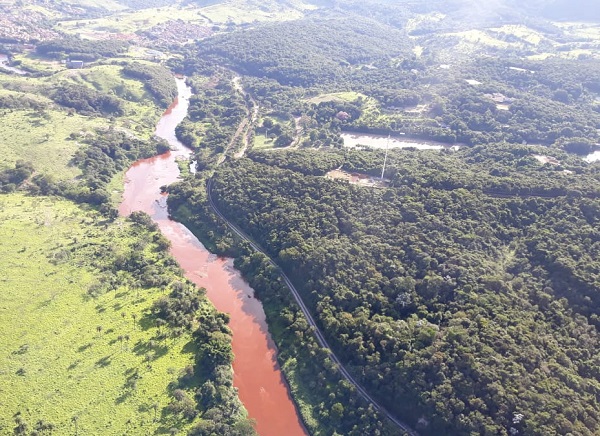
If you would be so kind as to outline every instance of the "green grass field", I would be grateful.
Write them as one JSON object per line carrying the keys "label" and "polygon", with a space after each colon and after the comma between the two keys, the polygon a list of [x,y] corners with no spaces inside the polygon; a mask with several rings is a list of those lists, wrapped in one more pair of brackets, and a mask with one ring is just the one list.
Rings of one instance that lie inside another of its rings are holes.
{"label": "green grass field", "polygon": [[73,132],[78,132],[84,130],[90,130],[95,126],[101,125],[102,121],[79,116],[68,116],[66,112],[62,112],[50,110],[40,113],[32,110],[14,110],[10,112],[5,112],[2,117],[2,129],[0,129],[0,152],[2,156],[0,167],[12,166],[17,160],[21,159],[32,162],[36,171],[51,175],[58,180],[70,179],[78,175],[82,172],[76,167],[69,164],[78,146],[76,141],[68,140],[68,136]]}
{"label": "green grass field", "polygon": [[[0,350],[0,434],[12,434],[15,414],[19,413],[31,431],[38,420],[54,424],[56,435],[73,435],[76,419],[79,435],[124,434],[163,434],[179,423],[160,418],[162,410],[169,402],[167,387],[194,358],[190,337],[185,335],[176,339],[157,339],[158,330],[146,316],[151,303],[163,293],[156,289],[133,291],[124,286],[96,298],[88,297],[87,290],[98,278],[98,273],[85,266],[90,247],[98,244],[116,249],[133,238],[129,224],[120,220],[106,228],[96,213],[87,211],[68,201],[11,194],[0,196],[0,250],[3,254],[0,271]],[[147,363],[148,353],[153,353],[154,359]],[[158,422],[154,422],[155,406]]]}
{"label": "green grass field", "polygon": [[315,104],[332,101],[337,102],[353,102],[357,100],[361,96],[365,99],[370,98],[365,95],[357,92],[351,91],[342,92],[322,94],[311,98],[307,100],[307,102]]}
{"label": "green grass field", "polygon": [[285,21],[303,18],[305,10],[313,9],[315,5],[310,5],[297,1],[292,5],[293,2],[286,2],[286,4],[279,4],[275,2],[268,2],[252,0],[237,0],[239,1],[229,2],[208,6],[202,9],[202,14],[215,23],[233,23],[237,24],[267,21]]}
{"label": "green grass field", "polygon": [[259,150],[260,149],[269,149],[274,148],[274,140],[271,138],[267,139],[265,135],[263,134],[257,133],[254,137],[253,149]]}
{"label": "green grass field", "polygon": [[69,70],[65,70],[54,76],[53,80],[69,80],[75,83],[91,85],[95,89],[102,92],[115,92],[116,95],[123,98],[127,97],[136,101],[142,100],[145,93],[142,82],[126,78],[121,75],[121,67],[116,65],[98,65],[90,68]]}
{"label": "green grass field", "polygon": [[60,3],[78,6],[102,8],[112,11],[120,10],[125,9],[125,6],[121,4],[118,0],[60,0]]}
{"label": "green grass field", "polygon": [[65,69],[65,65],[58,61],[45,59],[37,56],[34,52],[24,52],[14,55],[14,60],[21,62],[20,67],[37,72],[46,73],[53,73]]}

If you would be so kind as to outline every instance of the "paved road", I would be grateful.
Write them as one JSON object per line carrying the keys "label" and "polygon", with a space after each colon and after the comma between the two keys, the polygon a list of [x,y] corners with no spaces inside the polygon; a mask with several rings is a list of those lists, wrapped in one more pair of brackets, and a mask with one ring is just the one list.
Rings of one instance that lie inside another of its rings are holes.
{"label": "paved road", "polygon": [[296,301],[314,332],[317,340],[320,346],[328,351],[330,359],[336,364],[340,372],[348,382],[354,385],[360,395],[366,400],[374,406],[374,408],[391,420],[397,426],[406,433],[412,436],[419,435],[407,425],[397,419],[384,408],[376,402],[352,376],[345,368],[328,344],[324,336],[314,320],[298,291],[280,267],[256,244],[240,229],[226,218],[220,211],[214,202],[212,196],[212,178],[207,181],[207,195],[210,206],[213,210],[229,227],[229,228],[241,238],[249,243],[254,250],[266,256],[270,263],[279,270],[281,276],[293,295]]}

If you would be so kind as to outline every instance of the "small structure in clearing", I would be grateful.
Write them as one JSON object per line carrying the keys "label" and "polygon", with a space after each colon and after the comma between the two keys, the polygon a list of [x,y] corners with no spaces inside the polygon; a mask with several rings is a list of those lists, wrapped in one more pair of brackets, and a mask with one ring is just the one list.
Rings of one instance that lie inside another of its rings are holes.
{"label": "small structure in clearing", "polygon": [[533,157],[541,163],[544,164],[556,165],[560,165],[560,161],[557,159],[553,157],[544,155],[534,155]]}
{"label": "small structure in clearing", "polygon": [[70,69],[80,69],[84,67],[84,61],[80,60],[72,60],[68,59],[66,62],[66,67]]}
{"label": "small structure in clearing", "polygon": [[326,174],[325,177],[330,179],[339,180],[345,180],[352,184],[368,187],[376,187],[381,188],[389,186],[389,180],[371,176],[366,174],[360,173],[348,173],[340,168],[331,171]]}

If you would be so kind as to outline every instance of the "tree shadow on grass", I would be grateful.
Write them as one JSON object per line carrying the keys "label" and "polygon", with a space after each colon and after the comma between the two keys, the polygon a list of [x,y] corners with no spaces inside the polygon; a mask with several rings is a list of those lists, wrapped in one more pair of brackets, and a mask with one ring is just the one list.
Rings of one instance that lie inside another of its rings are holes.
{"label": "tree shadow on grass", "polygon": [[16,355],[22,355],[26,354],[29,349],[29,345],[27,344],[23,344],[16,350],[11,353],[11,354]]}
{"label": "tree shadow on grass", "polygon": [[79,352],[83,352],[87,350],[93,346],[93,344],[92,343],[88,343],[86,344],[81,346],[76,350]]}
{"label": "tree shadow on grass", "polygon": [[102,358],[97,361],[96,361],[95,365],[103,368],[109,366],[112,362],[112,355],[110,355]]}
{"label": "tree shadow on grass", "polygon": [[156,327],[156,316],[151,313],[146,313],[140,318],[139,323],[141,329],[145,331],[150,329]]}
{"label": "tree shadow on grass", "polygon": [[138,297],[140,298],[136,298],[133,302],[133,304],[141,304],[145,302],[147,300],[146,297]]}
{"label": "tree shadow on grass", "polygon": [[39,309],[47,307],[51,304],[53,300],[52,299],[48,299],[44,301],[39,303],[38,306]]}
{"label": "tree shadow on grass", "polygon": [[153,360],[163,356],[169,351],[169,346],[162,344],[155,340],[151,340],[146,342],[138,341],[134,346],[132,350],[134,353],[141,356],[149,353],[153,353]]}
{"label": "tree shadow on grass", "polygon": [[137,383],[140,378],[139,372],[137,368],[130,368],[123,373],[127,376],[126,380],[123,386],[123,393],[115,400],[116,404],[120,404],[124,402],[128,398],[130,397],[137,388]]}
{"label": "tree shadow on grass", "polygon": [[182,353],[187,354],[196,354],[198,351],[198,347],[195,341],[194,340],[190,340],[184,345],[182,349]]}
{"label": "tree shadow on grass", "polygon": [[156,429],[156,434],[173,434],[171,430],[174,429],[181,430],[186,422],[181,418],[171,412],[168,407],[163,407],[160,412],[160,416],[158,420],[162,425]]}

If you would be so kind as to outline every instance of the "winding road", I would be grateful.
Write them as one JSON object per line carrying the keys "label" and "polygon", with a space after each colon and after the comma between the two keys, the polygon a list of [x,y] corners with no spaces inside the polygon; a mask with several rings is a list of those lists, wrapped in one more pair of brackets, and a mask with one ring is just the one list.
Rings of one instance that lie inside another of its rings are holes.
{"label": "winding road", "polygon": [[406,424],[400,421],[391,414],[371,397],[365,390],[352,376],[346,369],[328,344],[322,332],[317,325],[294,285],[280,267],[254,242],[240,229],[234,224],[229,221],[219,210],[212,197],[212,179],[208,179],[207,186],[207,197],[211,208],[219,218],[223,220],[231,230],[241,238],[249,243],[254,250],[264,255],[272,265],[278,269],[282,278],[292,293],[296,301],[314,332],[316,338],[320,346],[328,351],[330,359],[335,363],[340,372],[348,382],[355,386],[358,393],[377,410],[384,415],[398,427],[407,434],[411,436],[416,436],[419,434]]}

